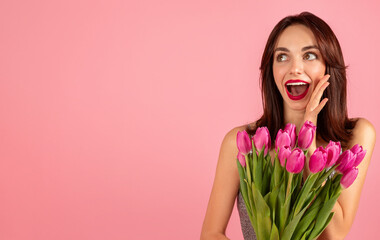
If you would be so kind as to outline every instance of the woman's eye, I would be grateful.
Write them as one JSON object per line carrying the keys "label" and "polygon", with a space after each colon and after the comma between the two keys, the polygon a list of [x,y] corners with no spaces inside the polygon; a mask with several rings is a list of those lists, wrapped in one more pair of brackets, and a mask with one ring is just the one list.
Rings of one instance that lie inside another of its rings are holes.
{"label": "woman's eye", "polygon": [[277,57],[277,61],[281,62],[286,60],[286,55],[282,54],[279,54]]}
{"label": "woman's eye", "polygon": [[309,52],[310,53],[306,53],[306,55],[305,59],[310,60],[312,60],[317,59],[317,55],[313,53]]}

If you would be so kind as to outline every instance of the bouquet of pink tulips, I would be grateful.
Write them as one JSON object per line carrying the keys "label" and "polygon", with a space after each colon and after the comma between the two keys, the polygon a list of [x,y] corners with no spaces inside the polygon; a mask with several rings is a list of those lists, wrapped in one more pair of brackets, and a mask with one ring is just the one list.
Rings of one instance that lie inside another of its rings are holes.
{"label": "bouquet of pink tulips", "polygon": [[287,124],[284,130],[280,129],[277,134],[275,144],[275,157],[274,162],[268,154],[271,146],[270,135],[266,127],[258,128],[252,140],[246,131],[237,133],[237,146],[239,150],[237,162],[240,179],[240,191],[243,197],[251,223],[259,240],[277,239],[284,240],[309,240],[316,239],[323,231],[334,215],[331,211],[343,189],[348,188],[354,181],[359,173],[357,167],[367,152],[357,145],[342,153],[340,142],[330,141],[326,148],[318,147],[311,156],[309,160],[309,168],[311,173],[303,183],[303,170],[307,152],[314,138],[316,127],[307,120],[300,130],[298,137],[296,135],[296,128],[294,124]]}

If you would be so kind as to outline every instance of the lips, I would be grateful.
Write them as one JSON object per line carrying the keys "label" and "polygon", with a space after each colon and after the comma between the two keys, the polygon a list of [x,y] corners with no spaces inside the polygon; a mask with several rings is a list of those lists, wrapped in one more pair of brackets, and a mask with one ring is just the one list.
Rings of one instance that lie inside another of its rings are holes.
{"label": "lips", "polygon": [[[300,100],[304,98],[307,95],[309,87],[310,84],[307,82],[303,80],[297,79],[293,80],[289,80],[285,83],[285,87],[288,97],[292,100]],[[302,93],[299,95],[295,96],[290,93],[288,88],[290,88],[295,85],[298,86],[300,85],[305,86],[306,86],[306,90]]]}

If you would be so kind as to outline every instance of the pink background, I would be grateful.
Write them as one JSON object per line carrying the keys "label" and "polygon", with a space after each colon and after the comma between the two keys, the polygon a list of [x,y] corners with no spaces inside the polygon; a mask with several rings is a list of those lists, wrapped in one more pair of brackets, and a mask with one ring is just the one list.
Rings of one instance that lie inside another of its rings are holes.
{"label": "pink background", "polygon": [[[283,17],[306,10],[318,15],[331,26],[340,41],[348,68],[348,95],[349,117],[367,117],[378,130],[380,126],[378,107],[379,98],[380,30],[379,1],[367,1],[352,3],[345,1],[285,1],[258,3],[254,1],[152,1],[147,0],[131,1],[11,1],[0,2],[0,240],[102,239],[198,239],[212,185],[221,142],[225,134],[234,127],[256,120],[262,113],[260,92],[258,86],[259,64],[264,45],[272,28]],[[378,150],[375,148],[355,222],[347,239],[376,239],[378,234],[380,207]],[[243,239],[235,206],[227,231],[228,236],[233,239]]]}

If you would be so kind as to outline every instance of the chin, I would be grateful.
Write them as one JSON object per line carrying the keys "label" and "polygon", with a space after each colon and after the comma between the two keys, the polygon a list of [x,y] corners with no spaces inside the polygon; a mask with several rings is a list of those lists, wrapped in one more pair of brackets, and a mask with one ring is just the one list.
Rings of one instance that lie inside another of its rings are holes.
{"label": "chin", "polygon": [[294,102],[291,100],[290,99],[287,103],[288,106],[287,107],[293,110],[297,110],[297,111],[301,110],[305,110],[307,105],[307,101],[298,102]]}

